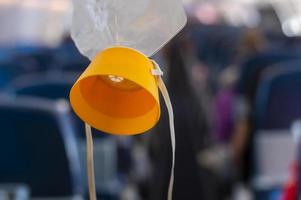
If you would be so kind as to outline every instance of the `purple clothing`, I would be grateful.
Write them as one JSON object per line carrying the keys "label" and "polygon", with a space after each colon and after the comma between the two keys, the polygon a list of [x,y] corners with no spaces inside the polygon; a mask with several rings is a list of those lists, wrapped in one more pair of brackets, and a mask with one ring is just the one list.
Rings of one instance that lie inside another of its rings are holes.
{"label": "purple clothing", "polygon": [[222,142],[223,143],[228,143],[231,138],[232,133],[233,129],[233,107],[235,96],[235,94],[233,90],[229,89],[225,89],[220,91],[219,91],[215,99],[214,104],[214,128],[213,126],[214,135],[218,141]]}

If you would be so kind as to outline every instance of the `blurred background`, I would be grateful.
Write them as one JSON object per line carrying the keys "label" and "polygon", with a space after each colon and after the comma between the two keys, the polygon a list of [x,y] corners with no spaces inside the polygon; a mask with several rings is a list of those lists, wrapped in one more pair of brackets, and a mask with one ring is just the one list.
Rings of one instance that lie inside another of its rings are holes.
{"label": "blurred background", "polygon": [[[301,198],[301,120],[301,0],[183,0],[189,18],[188,23],[184,30],[165,47],[154,56],[165,72],[164,78],[168,88],[174,108],[177,148],[175,173],[174,200],[296,200]],[[85,138],[83,122],[74,114],[68,102],[69,91],[74,82],[88,65],[90,60],[80,55],[69,35],[72,13],[72,0],[0,0],[0,196],[0,200],[55,199],[88,199],[85,157]],[[96,188],[100,200],[166,200],[171,163],[171,150],[167,110],[162,103],[162,116],[158,125],[148,133],[131,137],[120,137],[110,135],[94,130]]]}

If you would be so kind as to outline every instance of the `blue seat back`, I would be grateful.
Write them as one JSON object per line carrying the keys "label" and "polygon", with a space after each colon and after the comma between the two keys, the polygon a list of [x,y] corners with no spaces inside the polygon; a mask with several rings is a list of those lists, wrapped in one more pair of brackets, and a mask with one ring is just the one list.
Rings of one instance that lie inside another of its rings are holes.
{"label": "blue seat back", "polygon": [[8,83],[16,77],[21,74],[25,72],[24,71],[21,65],[17,63],[12,61],[13,60],[9,60],[5,61],[0,61],[0,89],[2,89],[7,86]]}
{"label": "blue seat back", "polygon": [[89,59],[80,54],[73,41],[69,38],[62,44],[60,46],[53,50],[53,54],[55,58],[55,61],[57,65],[57,67],[65,71],[78,71],[82,72],[88,66],[90,62]]}
{"label": "blue seat back", "polygon": [[239,93],[243,95],[250,100],[250,103],[253,103],[254,97],[255,97],[259,81],[260,78],[263,71],[269,66],[279,63],[292,60],[301,59],[301,53],[280,51],[276,51],[272,52],[267,52],[258,54],[252,57],[243,64],[240,76],[240,79],[238,80],[237,89],[238,93]]}
{"label": "blue seat back", "polygon": [[[56,100],[60,99],[64,99],[69,100],[69,94],[72,87],[79,75],[78,73],[66,72],[62,72],[60,73],[56,73],[52,74],[42,73],[30,74],[22,76],[12,82],[8,88],[6,88],[7,92],[16,95],[27,96],[31,96],[49,99]],[[82,120],[78,118],[76,114],[72,112],[72,120],[76,127],[76,131],[78,135],[83,138],[85,137],[84,132],[84,124]],[[95,132],[99,133],[94,135],[97,137],[105,137],[106,135],[99,131],[95,130]]]}
{"label": "blue seat back", "polygon": [[28,86],[30,85],[20,88],[16,91],[18,95],[22,95],[31,96],[41,97],[49,99],[68,99],[69,93],[71,89],[72,85],[61,82],[41,82],[41,83],[34,85]]}
{"label": "blue seat back", "polygon": [[33,96],[55,100],[60,99],[69,99],[69,94],[72,86],[79,76],[79,73],[72,73],[55,71],[53,72],[49,72],[29,73],[18,77],[11,81],[7,88],[6,87],[6,92],[15,94],[20,95]]}
{"label": "blue seat back", "polygon": [[14,59],[21,63],[23,67],[27,72],[42,71],[47,70],[50,68],[55,67],[54,63],[54,59],[53,50],[49,48],[41,47],[23,46],[22,46],[11,49],[11,51],[14,57]]}
{"label": "blue seat back", "polygon": [[255,116],[256,122],[256,129],[276,129],[289,128],[292,122],[297,119],[301,117],[301,74],[301,62],[294,62],[292,63],[284,64],[275,69],[274,68],[275,72],[271,74],[267,74],[260,84],[256,98]]}
{"label": "blue seat back", "polygon": [[1,131],[0,148],[0,183],[24,183],[29,186],[33,197],[47,197],[68,196],[80,194],[82,188],[80,178],[81,176],[77,145],[72,127],[68,117],[68,111],[62,107],[52,102],[29,98],[20,98],[16,99],[0,99],[0,118],[1,122],[0,127]]}

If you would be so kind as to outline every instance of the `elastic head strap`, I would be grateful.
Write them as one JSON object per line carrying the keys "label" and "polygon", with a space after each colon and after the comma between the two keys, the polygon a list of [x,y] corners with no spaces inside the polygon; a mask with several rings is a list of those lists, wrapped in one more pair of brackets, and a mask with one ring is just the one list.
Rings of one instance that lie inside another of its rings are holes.
{"label": "elastic head strap", "polygon": [[86,140],[87,160],[87,172],[88,178],[89,194],[90,200],[95,200],[97,199],[96,196],[95,182],[94,167],[93,146],[93,140],[91,127],[89,124],[85,123]]}
{"label": "elastic head strap", "polygon": [[172,200],[173,191],[174,179],[175,159],[176,141],[175,136],[174,119],[174,115],[172,105],[168,91],[161,76],[163,75],[163,73],[158,64],[153,60],[152,59],[153,65],[154,63],[155,69],[151,71],[154,76],[158,76],[158,86],[165,102],[168,111],[169,119],[170,132],[172,151],[172,164],[170,177],[168,191],[168,200]]}

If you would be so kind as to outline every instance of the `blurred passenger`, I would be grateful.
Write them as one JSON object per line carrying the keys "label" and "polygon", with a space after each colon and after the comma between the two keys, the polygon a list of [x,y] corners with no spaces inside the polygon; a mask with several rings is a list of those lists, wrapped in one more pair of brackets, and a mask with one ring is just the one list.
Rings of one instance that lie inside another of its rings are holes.
{"label": "blurred passenger", "polygon": [[246,102],[242,102],[236,93],[235,88],[238,78],[241,64],[250,57],[264,50],[265,48],[265,37],[256,29],[248,29],[244,31],[238,46],[236,56],[231,65],[222,71],[219,77],[219,91],[215,97],[214,106],[214,134],[218,141],[225,144],[230,144],[232,147],[238,170],[241,166],[241,161],[246,145],[248,138],[249,127],[248,124],[248,110],[249,106]]}
{"label": "blurred passenger", "polygon": [[[249,142],[250,136],[249,138],[250,130],[250,106],[249,101],[243,98],[236,93],[233,102],[234,104],[232,109],[233,113],[233,126],[231,131],[233,135],[231,137],[231,143],[233,150],[237,168],[240,169],[241,174],[243,179],[247,179],[247,173],[245,169],[249,164],[245,162],[246,156],[247,146]],[[242,39],[237,58],[238,58],[237,63],[240,66],[248,59],[259,53],[264,51],[266,47],[266,39],[260,31],[256,29],[251,29],[246,31]],[[234,91],[234,88],[238,82],[234,82],[232,86],[232,91]],[[236,70],[239,72],[240,69]]]}
{"label": "blurred passenger", "polygon": [[[215,132],[216,138],[223,143],[227,143],[231,142],[233,129],[235,119],[234,118],[234,109],[240,109],[241,105],[240,107],[235,101],[235,85],[237,81],[239,73],[240,68],[239,67],[242,62],[251,56],[261,51],[264,47],[264,40],[260,33],[255,29],[247,29],[243,34],[242,38],[237,49],[237,53],[236,57],[230,66],[224,69],[219,76],[218,82],[219,84],[219,90],[216,96],[214,106],[215,110]],[[238,121],[240,118],[238,116]]]}
{"label": "blurred passenger", "polygon": [[266,40],[262,33],[257,29],[253,28],[255,29],[248,29],[244,31],[240,42],[237,51],[237,55],[236,60],[237,64],[239,64],[247,59],[252,56],[264,50],[266,45]]}
{"label": "blurred passenger", "polygon": [[214,135],[218,142],[225,144],[229,144],[231,140],[233,130],[234,122],[234,118],[233,113],[235,98],[235,92],[233,89],[233,85],[237,78],[237,71],[231,67],[227,67],[222,73],[219,78],[219,86],[220,84],[219,90],[214,100],[214,122],[213,129]]}
{"label": "blurred passenger", "polygon": [[[176,142],[176,150],[175,179],[173,197],[174,200],[193,199],[199,199],[218,200],[222,199],[221,185],[218,176],[214,173],[212,169],[200,165],[198,158],[199,154],[213,144],[212,140],[210,136],[205,112],[201,105],[200,101],[194,91],[188,76],[186,65],[190,63],[188,57],[187,46],[183,41],[185,32],[176,38],[166,49],[164,53],[165,60],[168,67],[167,81],[166,81],[173,105],[175,118]],[[152,179],[150,186],[150,200],[162,200],[166,199],[167,195],[168,186],[171,167],[171,160],[172,156],[171,152],[170,133],[167,112],[164,105],[162,105],[162,116],[156,132],[152,134],[150,150],[153,167]]]}

